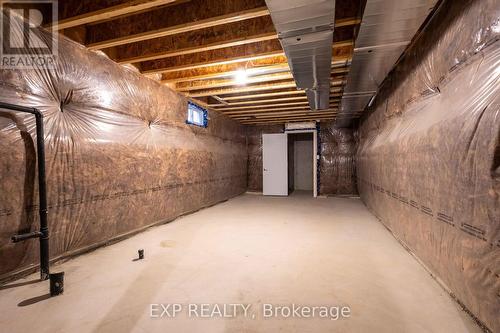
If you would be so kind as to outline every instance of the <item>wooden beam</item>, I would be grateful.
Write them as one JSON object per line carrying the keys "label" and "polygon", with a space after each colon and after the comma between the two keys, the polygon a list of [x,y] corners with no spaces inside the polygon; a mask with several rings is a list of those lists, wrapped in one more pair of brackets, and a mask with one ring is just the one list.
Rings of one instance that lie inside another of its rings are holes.
{"label": "wooden beam", "polygon": [[[143,73],[166,73],[181,70],[192,69],[217,65],[224,65],[239,62],[251,62],[251,61],[265,58],[284,57],[283,50],[278,40],[269,40],[256,43],[215,50],[156,60],[151,61],[141,62],[141,68]],[[333,43],[333,59],[349,57],[352,55],[354,42],[350,40]]]}
{"label": "wooden beam", "polygon": [[[230,108],[234,106],[247,105],[251,105],[263,103],[271,103],[291,101],[303,101],[308,99],[305,95],[303,96],[291,97],[279,98],[259,100],[252,100],[248,101],[240,102],[229,103],[224,100],[224,104],[209,104],[209,106],[214,108],[217,110],[224,110],[228,108]],[[335,97],[340,97],[343,95],[341,94],[335,94],[330,94],[330,98]]]}
{"label": "wooden beam", "polygon": [[301,118],[299,119],[310,118],[319,118],[317,117],[323,118],[335,116],[338,116],[338,113],[334,112],[325,112],[321,114],[319,114],[305,113],[293,115],[289,115],[266,117],[255,118],[251,117],[243,118],[231,118],[233,119],[241,121],[249,121],[253,122],[260,121],[264,121],[285,120],[296,119]]}
{"label": "wooden beam", "polygon": [[325,120],[330,120],[339,117],[335,114],[330,114],[328,115],[312,115],[308,116],[304,115],[300,116],[296,116],[278,117],[269,119],[245,120],[240,120],[240,123],[247,125],[252,124],[263,124],[282,123],[294,121],[302,121]]}
{"label": "wooden beam", "polygon": [[268,15],[268,10],[263,0],[233,0],[229,2],[222,2],[215,0],[193,0],[166,8],[162,8],[139,14],[129,16],[88,27],[89,41],[87,45],[90,49],[96,50],[150,39],[163,37],[230,23]]}
{"label": "wooden beam", "polygon": [[[282,56],[277,56],[279,57],[261,59],[250,62],[242,62],[225,65],[215,66],[210,66],[194,69],[175,71],[167,73],[163,73],[162,83],[175,83],[195,80],[199,80],[223,78],[227,78],[235,75],[236,71],[246,67],[250,76],[261,74],[289,71],[289,68],[286,57]],[[332,66],[348,66],[351,60],[351,57],[337,57],[332,60]]]}
{"label": "wooden beam", "polygon": [[[161,59],[151,61],[141,62],[141,66],[142,72],[147,74],[156,73],[165,73],[182,70],[186,70],[200,68],[210,66],[224,65],[239,62],[249,62],[257,59],[272,58],[279,56],[284,57],[284,53],[278,40],[269,40],[256,43],[242,45],[234,47],[214,50],[192,54]],[[333,49],[333,58],[351,56],[353,48],[353,40],[337,42],[332,45]]]}
{"label": "wooden beam", "polygon": [[[56,22],[53,22],[52,25],[55,30],[61,30],[81,25],[93,23],[125,15],[168,4],[175,2],[175,0],[132,0],[113,6],[107,7],[93,11],[87,12],[69,17]],[[66,12],[65,6],[67,7],[71,6],[70,1],[59,1],[60,6],[59,11],[61,13]]]}
{"label": "wooden beam", "polygon": [[[269,104],[259,105],[242,106],[238,107],[222,108],[218,108],[215,110],[222,112],[230,114],[232,111],[243,110],[249,110],[251,111],[260,109],[265,108],[277,107],[286,106],[302,105],[306,105],[308,106],[309,104],[307,100],[299,102],[293,102]],[[341,100],[338,98],[330,98],[330,101],[334,100],[339,102]]]}
{"label": "wooden beam", "polygon": [[[234,100],[249,99],[255,98],[270,97],[276,96],[297,95],[305,95],[305,91],[301,90],[289,90],[291,91],[274,92],[248,95],[244,95],[234,96],[224,97],[225,102],[226,101]],[[339,92],[342,90],[339,88],[334,88],[329,91],[332,92]]]}
{"label": "wooden beam", "polygon": [[247,92],[251,92],[271,90],[281,89],[288,88],[295,88],[296,86],[295,81],[287,81],[289,82],[260,85],[252,86],[235,87],[230,88],[216,89],[204,91],[191,93],[186,93],[186,96],[195,97],[207,96],[216,95],[235,94]]}
{"label": "wooden beam", "polygon": [[[189,32],[183,34],[179,34],[132,43],[115,47],[115,50],[106,49],[105,52],[109,54],[115,53],[118,57],[114,60],[119,63],[131,63],[154,60],[164,58],[236,46],[269,40],[277,39],[277,35],[272,21],[270,16],[264,16],[246,20]],[[353,24],[360,20],[351,18],[349,19],[342,19],[337,21],[339,26],[343,26]]]}
{"label": "wooden beam", "polygon": [[234,119],[245,125],[268,124],[273,124],[289,122],[298,121],[311,121],[315,120],[319,121],[337,119],[344,119],[349,118],[339,114],[329,114],[325,115],[319,115],[297,116],[292,116],[278,117],[270,119]]}
{"label": "wooden beam", "polygon": [[[295,81],[288,81],[286,82],[276,83],[270,84],[266,84],[250,86],[236,87],[217,89],[203,91],[191,93],[186,93],[186,96],[193,97],[198,97],[215,95],[238,94],[238,93],[251,92],[270,90],[274,90],[286,88],[292,88],[296,87]],[[345,82],[342,80],[335,80],[330,82],[332,86],[342,85]]]}
{"label": "wooden beam", "polygon": [[[215,88],[229,86],[238,85],[239,83],[235,82],[234,77],[229,79],[209,80],[201,80],[189,82],[178,83],[175,89],[180,92],[187,91]],[[288,71],[284,72],[267,75],[260,75],[253,77],[248,77],[246,84],[250,84],[268,82],[289,79],[293,78],[292,74]],[[343,69],[332,69],[331,74],[341,74],[347,71]],[[336,79],[341,79],[337,75]]]}
{"label": "wooden beam", "polygon": [[[308,105],[308,101],[306,99],[305,101],[293,102],[293,101],[285,103],[266,104],[260,105],[241,106],[239,107],[219,108],[216,109],[217,111],[224,112],[239,110],[243,110],[254,109],[269,107],[285,106],[302,105]],[[278,102],[280,100],[271,100],[274,102]]]}
{"label": "wooden beam", "polygon": [[332,111],[314,112],[308,111],[308,112],[286,113],[279,113],[262,116],[247,116],[231,117],[232,119],[241,120],[249,119],[249,118],[253,120],[266,120],[279,118],[292,117],[297,117],[312,116],[310,117],[319,116],[327,116],[334,115],[338,114],[338,111]]}
{"label": "wooden beam", "polygon": [[[140,62],[188,54],[201,52],[253,43],[263,41],[276,39],[276,33],[269,15],[223,25],[216,26],[184,33],[132,43],[115,47],[116,53],[119,56],[114,60],[120,63],[131,63]],[[110,49],[105,49],[107,54]]]}
{"label": "wooden beam", "polygon": [[352,18],[347,18],[339,19],[335,20],[335,28],[360,24],[362,22],[361,18],[355,17],[350,17]]}
{"label": "wooden beam", "polygon": [[[232,77],[236,74],[238,70],[245,67],[246,63],[234,63],[227,66],[213,66],[214,71],[207,67],[197,70],[177,71],[162,74],[166,78],[161,81],[163,83],[177,83],[210,79],[218,79]],[[247,68],[247,72],[251,75],[254,73],[281,72],[289,72],[289,66],[285,59],[283,59],[284,62],[271,65],[265,65],[258,67]],[[198,74],[206,71],[210,72],[205,74]],[[218,67],[223,67],[225,68],[214,69]]]}
{"label": "wooden beam", "polygon": [[243,125],[249,126],[270,125],[276,125],[280,124],[296,122],[311,121],[321,122],[326,121],[331,121],[336,119],[336,116],[332,116],[330,117],[325,117],[301,118],[285,120],[285,119],[281,120],[269,121],[241,121],[239,122]]}
{"label": "wooden beam", "polygon": [[[251,110],[243,110],[226,112],[217,110],[226,115],[230,116],[248,114],[254,115],[259,114],[267,114],[271,112],[282,111],[300,110],[305,111],[303,110],[312,111],[307,103],[306,105],[298,106],[274,107],[265,109]],[[340,104],[339,103],[335,101],[331,101],[329,106],[332,107],[336,107]]]}
{"label": "wooden beam", "polygon": [[[278,102],[285,101],[300,101],[305,100],[308,98],[305,96],[299,96],[297,97],[290,97],[274,99],[254,100],[241,102],[229,103],[222,99],[223,103],[224,104],[209,104],[209,106],[216,109],[217,110],[221,109],[225,107],[229,107],[243,105],[250,105],[262,103]],[[211,96],[214,97],[216,96]]]}
{"label": "wooden beam", "polygon": [[[186,82],[188,83],[177,84],[175,89],[180,92],[216,88],[237,85],[232,77],[231,79],[219,80]],[[288,73],[282,73],[252,77],[248,78],[247,82],[244,84],[250,84],[268,82],[290,79],[294,78],[289,71]]]}
{"label": "wooden beam", "polygon": [[[182,70],[187,70],[201,68],[211,66],[225,65],[235,63],[244,63],[267,58],[274,58],[277,56],[282,56],[283,52],[280,50],[276,50],[259,53],[260,52],[252,53],[255,55],[247,55],[225,58],[223,57],[224,49],[214,50],[207,52],[222,51],[217,59],[209,60],[196,63],[190,62],[189,59],[177,61],[177,59],[173,61],[174,65],[170,66],[164,66],[160,64],[149,65],[145,70],[141,71],[146,74],[159,73],[167,73]],[[198,58],[204,58],[203,53],[193,54],[196,55],[202,55]],[[173,58],[169,58],[158,60],[159,61],[164,61]],[[191,55],[179,56],[182,57],[187,57]],[[140,63],[143,64],[147,64],[151,62]],[[243,45],[239,47],[244,47],[247,45]],[[176,56],[172,59],[178,58]]]}

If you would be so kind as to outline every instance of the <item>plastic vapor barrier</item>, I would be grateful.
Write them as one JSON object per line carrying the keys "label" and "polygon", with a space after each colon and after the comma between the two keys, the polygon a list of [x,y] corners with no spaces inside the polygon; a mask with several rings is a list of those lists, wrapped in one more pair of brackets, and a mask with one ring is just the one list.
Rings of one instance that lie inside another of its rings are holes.
{"label": "plastic vapor barrier", "polygon": [[[44,116],[51,259],[73,254],[154,224],[171,220],[178,216],[238,195],[246,190],[247,164],[246,141],[244,128],[220,114],[209,112],[208,129],[186,124],[187,100],[168,88],[129,69],[116,64],[101,54],[88,51],[81,46],[66,39],[59,39],[58,57],[54,68],[0,70],[0,101],[40,109]],[[38,207],[35,142],[35,123],[32,115],[0,110],[0,278],[4,278],[16,271],[38,264],[38,240],[31,240],[15,244],[9,240],[13,234],[38,230]],[[39,31],[39,38],[47,43],[54,37],[43,31]],[[22,40],[21,30],[14,29],[11,35]]]}
{"label": "plastic vapor barrier", "polygon": [[355,160],[357,144],[355,140],[355,134],[352,128],[337,128],[334,122],[322,122],[320,125],[319,137],[320,143],[319,180],[320,178],[319,195],[357,195],[356,173]]}
{"label": "plastic vapor barrier", "polygon": [[475,316],[493,331],[500,332],[500,299],[498,294],[500,286],[500,33],[500,8],[497,1],[444,1],[422,34],[409,49],[399,64],[384,83],[370,112],[362,121],[359,132],[360,142],[357,157],[358,184],[363,201],[423,262]]}

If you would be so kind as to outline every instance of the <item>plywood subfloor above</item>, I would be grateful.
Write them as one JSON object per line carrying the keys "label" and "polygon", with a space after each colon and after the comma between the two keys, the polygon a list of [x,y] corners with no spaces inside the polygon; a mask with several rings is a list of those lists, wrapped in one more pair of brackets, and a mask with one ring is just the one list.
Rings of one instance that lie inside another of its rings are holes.
{"label": "plywood subfloor above", "polygon": [[[88,0],[83,6],[76,1],[59,1],[60,22],[48,23],[67,36],[83,44],[92,50],[101,50],[117,63],[135,66],[140,72],[176,90],[202,106],[219,110],[236,99],[245,96],[247,102],[255,101],[256,105],[260,103],[258,96],[265,95],[270,102],[293,111],[296,105],[292,98],[287,106],[287,101],[278,97],[305,97],[304,92],[297,90],[264,0],[235,0],[231,1],[209,0]],[[361,22],[362,12],[362,1],[337,0],[332,65],[332,84],[341,90],[332,93],[331,97],[340,101],[353,52],[356,32]],[[312,112],[302,115],[307,120],[334,119],[338,115],[331,113],[318,114]],[[240,82],[242,71],[249,77],[245,83]],[[294,121],[283,117],[276,117],[273,121]],[[254,118],[245,119],[249,125]],[[289,96],[282,94],[290,91]]]}

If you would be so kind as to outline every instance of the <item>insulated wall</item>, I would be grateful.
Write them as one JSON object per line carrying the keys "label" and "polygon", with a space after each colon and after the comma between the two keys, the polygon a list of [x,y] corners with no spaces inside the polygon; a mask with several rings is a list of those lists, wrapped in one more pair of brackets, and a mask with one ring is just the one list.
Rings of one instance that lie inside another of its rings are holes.
{"label": "insulated wall", "polygon": [[249,191],[262,192],[263,186],[263,172],[262,151],[263,147],[262,140],[262,134],[284,133],[284,129],[283,125],[270,125],[268,126],[247,126],[246,130],[247,138],[248,162],[248,174],[247,178],[248,188]]}
{"label": "insulated wall", "polygon": [[320,125],[319,137],[320,143],[319,155],[320,153],[319,172],[319,195],[357,195],[356,172],[355,158],[357,145],[355,139],[355,131],[351,128],[338,128],[334,122],[322,122]]}
{"label": "insulated wall", "polygon": [[497,0],[476,1],[444,1],[419,38],[415,40],[395,69],[385,81],[369,114],[363,119],[359,130],[360,142],[357,157],[358,184],[363,201],[422,261],[456,296],[466,307],[493,331],[500,332],[500,309],[500,111],[500,8]]}
{"label": "insulated wall", "polygon": [[[59,56],[54,68],[0,70],[0,101],[40,109],[44,115],[45,129],[50,239],[50,256],[55,258],[90,248],[153,224],[171,220],[178,216],[238,195],[246,190],[247,164],[246,140],[244,128],[220,114],[209,112],[208,128],[186,125],[187,100],[168,88],[133,71],[116,64],[101,54],[91,52],[72,42],[60,39],[59,44]],[[0,110],[0,278],[38,263],[38,240],[31,240],[16,244],[10,241],[11,235],[38,229],[38,207],[34,118],[30,115]],[[47,41],[54,37],[44,32],[39,32],[41,39]]]}

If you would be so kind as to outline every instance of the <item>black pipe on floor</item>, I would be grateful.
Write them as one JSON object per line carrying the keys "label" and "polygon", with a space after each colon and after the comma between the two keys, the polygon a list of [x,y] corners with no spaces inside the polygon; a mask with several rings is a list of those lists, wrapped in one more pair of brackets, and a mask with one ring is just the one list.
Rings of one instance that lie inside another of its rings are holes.
{"label": "black pipe on floor", "polygon": [[37,142],[37,156],[39,191],[39,205],[40,227],[39,232],[32,232],[13,236],[11,241],[16,242],[27,240],[33,238],[39,238],[40,246],[40,274],[41,280],[47,280],[49,277],[49,234],[47,216],[47,198],[46,183],[45,162],[44,139],[43,116],[41,112],[35,108],[31,108],[0,102],[0,109],[5,109],[19,112],[23,112],[35,115]]}

